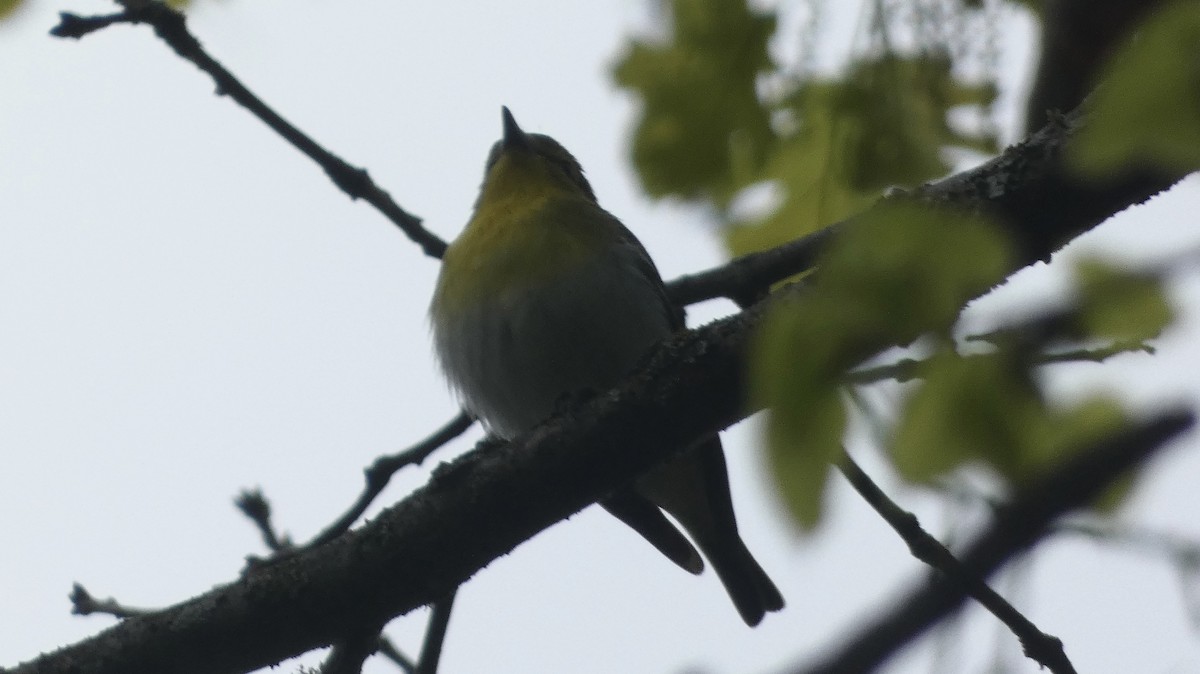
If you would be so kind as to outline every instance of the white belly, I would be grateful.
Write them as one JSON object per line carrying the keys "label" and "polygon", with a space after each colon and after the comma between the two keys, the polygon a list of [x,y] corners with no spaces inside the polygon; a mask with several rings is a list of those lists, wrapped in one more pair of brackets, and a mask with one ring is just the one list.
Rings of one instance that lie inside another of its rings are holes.
{"label": "white belly", "polygon": [[609,258],[603,268],[597,260],[591,270],[581,269],[569,279],[537,289],[501,289],[480,304],[460,311],[435,331],[434,342],[444,370],[468,408],[496,434],[507,439],[530,428],[549,416],[562,396],[587,390],[602,391],[612,387],[628,374],[652,345],[671,333],[669,312],[651,280],[644,277],[633,266]]}

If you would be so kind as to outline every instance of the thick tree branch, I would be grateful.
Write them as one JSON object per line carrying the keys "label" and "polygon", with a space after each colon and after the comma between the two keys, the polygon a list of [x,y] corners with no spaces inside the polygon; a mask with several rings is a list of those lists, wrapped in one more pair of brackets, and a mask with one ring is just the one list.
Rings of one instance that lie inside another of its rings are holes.
{"label": "thick tree branch", "polygon": [[753,303],[772,284],[815,266],[818,255],[839,227],[832,226],[768,250],[750,253],[710,270],[682,276],[668,283],[668,289],[673,300],[682,306],[718,297],[725,297],[733,300],[743,307]]}
{"label": "thick tree branch", "polygon": [[[1006,149],[1001,155],[975,168],[917,188],[910,193],[897,193],[894,198],[915,198],[928,203],[953,207],[984,215],[1010,235],[1017,248],[1019,268],[1048,258],[1063,245],[1129,206],[1139,204],[1183,179],[1185,175],[1139,166],[1105,180],[1082,180],[1065,166],[1062,159],[1065,146],[1085,122],[1085,107],[1068,115],[1059,116],[1025,140]],[[683,305],[715,297],[725,297],[736,300],[759,295],[771,285],[812,267],[820,254],[841,231],[862,217],[861,213],[776,248],[743,256],[716,268],[687,275],[667,284],[673,298]]]}
{"label": "thick tree branch", "polygon": [[692,437],[715,432],[742,416],[737,392],[743,390],[735,357],[747,336],[734,319],[708,328],[702,337],[688,333],[673,340],[644,374],[618,392],[592,400],[570,416],[560,416],[511,444],[469,454],[438,471],[431,482],[363,527],[324,545],[257,569],[241,580],[155,614],[131,618],[82,643],[17,668],[18,673],[175,672],[244,672],[341,639],[347,625],[378,623],[439,599],[482,567],[542,529],[584,507],[664,457],[664,448],[686,446]]}
{"label": "thick tree branch", "polygon": [[381,626],[365,626],[336,644],[335,644],[319,670],[320,674],[360,674],[366,660],[377,651],[380,639]]}

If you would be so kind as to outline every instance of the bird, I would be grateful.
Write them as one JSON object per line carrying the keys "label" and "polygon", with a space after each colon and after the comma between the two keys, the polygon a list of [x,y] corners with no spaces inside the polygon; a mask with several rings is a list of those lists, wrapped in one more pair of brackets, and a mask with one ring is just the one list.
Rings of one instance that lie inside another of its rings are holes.
{"label": "bird", "polygon": [[[488,152],[482,185],[469,222],[445,252],[430,307],[434,351],[445,376],[465,407],[495,437],[508,440],[534,427],[554,413],[566,395],[611,389],[630,373],[652,346],[685,327],[683,310],[671,301],[660,275],[644,246],[617,218],[602,208],[579,163],[562,145],[547,135],[523,132],[508,107],[502,107],[502,136]],[[707,558],[746,625],[756,626],[766,613],[783,609],[784,598],[747,548],[738,532],[721,441],[715,434],[633,481],[632,485],[600,500],[602,507],[635,530],[670,560],[692,574],[701,574]],[[664,510],[685,529],[691,542],[664,516]]]}

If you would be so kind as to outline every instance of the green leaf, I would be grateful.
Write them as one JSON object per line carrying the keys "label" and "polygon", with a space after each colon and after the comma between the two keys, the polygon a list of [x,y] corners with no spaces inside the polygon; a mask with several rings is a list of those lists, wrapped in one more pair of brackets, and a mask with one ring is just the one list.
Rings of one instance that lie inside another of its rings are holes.
{"label": "green leaf", "polygon": [[1105,338],[1120,342],[1141,342],[1158,337],[1172,321],[1174,313],[1166,296],[1161,280],[1157,277],[1129,272],[1097,260],[1084,260],[1077,264],[1075,270],[1080,293],[1079,310],[1083,329],[1089,336]]}
{"label": "green leaf", "polygon": [[831,464],[839,456],[845,423],[845,411],[842,400],[834,393],[807,400],[790,409],[777,409],[768,413],[766,421],[770,438],[768,456],[772,473],[789,512],[803,530],[812,530],[819,524]]}
{"label": "green leaf", "polygon": [[845,371],[887,344],[908,342],[924,332],[946,330],[954,321],[964,303],[1000,279],[1007,267],[1007,248],[998,234],[984,223],[955,214],[909,205],[889,205],[876,208],[837,238],[819,268],[816,286],[801,296],[773,307],[751,349],[751,394],[758,403],[769,408],[765,438],[781,492],[800,525],[809,529],[819,520],[821,499],[830,462],[839,457],[846,418],[839,390]]}
{"label": "green leaf", "polygon": [[1169,3],[1147,20],[1135,39],[1115,57],[1101,86],[1093,95],[1087,122],[1068,149],[1068,160],[1073,168],[1086,177],[1097,178],[1134,166],[1149,164],[1184,174],[1200,168],[1200,50],[1200,4],[1193,2]]}
{"label": "green leaf", "polygon": [[786,195],[779,209],[753,221],[734,222],[726,238],[731,253],[739,255],[777,245],[816,230],[865,209],[887,187],[896,184],[917,184],[944,174],[950,168],[943,157],[945,147],[968,147],[984,152],[995,152],[995,139],[954,131],[946,120],[952,106],[989,104],[997,94],[992,86],[969,85],[953,79],[947,60],[928,57],[903,58],[889,54],[856,63],[842,80],[808,80],[783,99],[776,113],[779,127],[790,130],[771,146],[759,180],[773,181]]}
{"label": "green leaf", "polygon": [[924,382],[908,400],[896,428],[891,451],[894,463],[902,476],[916,482],[929,482],[974,460],[983,460],[1011,479],[1018,479],[1025,473],[1028,448],[1044,446],[1048,423],[1039,392],[1028,375],[1028,371],[1009,354],[1001,353],[963,358],[945,353],[930,358],[924,374]]}
{"label": "green leaf", "polygon": [[[1128,421],[1125,412],[1114,399],[1097,395],[1065,410],[1052,410],[1043,403],[1041,393],[1029,373],[1029,364],[1016,361],[1012,352],[1002,351],[980,356],[960,357],[945,353],[934,356],[927,363],[923,385],[907,400],[892,441],[891,455],[899,473],[908,480],[925,483],[977,462],[991,467],[1011,484],[1019,486],[1048,471],[1079,450],[1088,448],[1121,428]],[[1112,507],[1128,492],[1115,488],[1104,498],[1105,507]]]}
{"label": "green leaf", "polygon": [[740,255],[773,247],[814,231],[864,209],[877,199],[877,193],[854,190],[835,176],[840,169],[828,144],[829,134],[819,133],[809,137],[793,137],[780,143],[768,161],[763,173],[766,178],[777,183],[784,195],[784,200],[776,210],[758,219],[733,223],[726,231],[726,243],[732,255]]}
{"label": "green leaf", "polygon": [[835,242],[820,265],[821,292],[836,295],[839,302],[873,316],[871,332],[883,331],[890,335],[888,343],[906,344],[924,332],[943,332],[953,324],[964,304],[1001,281],[1010,267],[1011,249],[1001,232],[982,219],[947,209],[935,209],[911,203],[887,203],[875,208],[853,223]]}
{"label": "green leaf", "polygon": [[[821,358],[811,357],[812,333],[803,322],[801,314],[793,311],[776,311],[768,317],[756,341],[752,378],[762,384],[755,394],[771,408],[765,418],[768,458],[780,493],[797,523],[805,530],[811,530],[819,522],[827,479],[831,463],[840,453],[846,417],[833,372],[825,368]],[[795,376],[773,376],[781,369]]]}
{"label": "green leaf", "polygon": [[674,0],[671,5],[672,24],[666,40],[659,42],[632,41],[612,72],[619,86],[635,91],[642,99],[642,115],[634,132],[633,156],[645,189],[653,196],[675,195],[690,198],[705,196],[723,207],[742,185],[731,179],[735,172],[757,171],[772,136],[767,113],[757,98],[757,76],[774,69],[767,44],[777,24],[773,13],[752,11],[743,0]]}

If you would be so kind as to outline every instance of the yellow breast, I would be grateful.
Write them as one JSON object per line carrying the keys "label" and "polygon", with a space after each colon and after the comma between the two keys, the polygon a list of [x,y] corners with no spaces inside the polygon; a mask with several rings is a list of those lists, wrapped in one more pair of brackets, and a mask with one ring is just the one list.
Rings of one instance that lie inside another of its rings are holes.
{"label": "yellow breast", "polygon": [[451,311],[503,296],[511,297],[527,288],[555,282],[555,278],[585,266],[586,262],[607,251],[614,235],[608,221],[610,216],[589,200],[572,194],[552,194],[511,191],[502,198],[483,201],[462,234],[449,248],[444,258],[435,298],[436,309]]}

